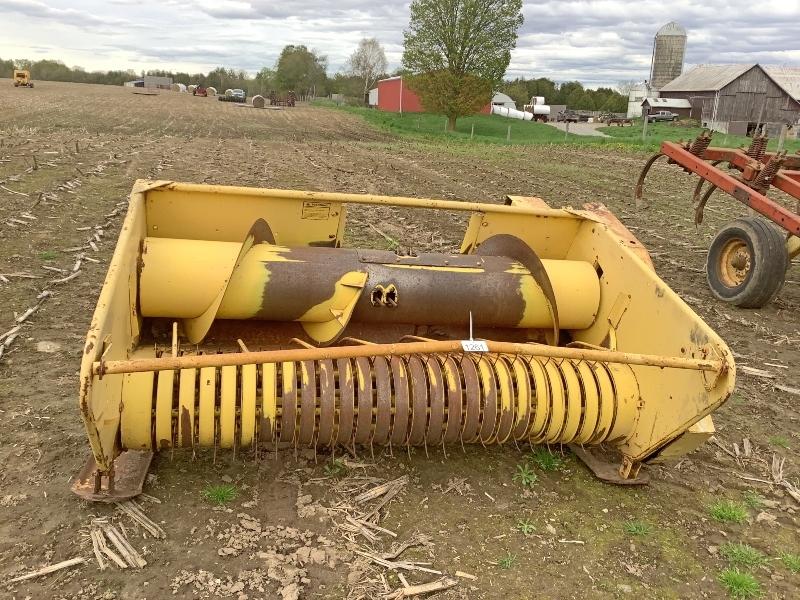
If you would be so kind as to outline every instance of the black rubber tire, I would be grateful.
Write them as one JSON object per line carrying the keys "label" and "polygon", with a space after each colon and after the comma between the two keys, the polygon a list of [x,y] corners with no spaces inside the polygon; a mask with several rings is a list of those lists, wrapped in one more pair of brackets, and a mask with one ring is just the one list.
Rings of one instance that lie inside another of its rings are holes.
{"label": "black rubber tire", "polygon": [[[765,219],[757,217],[744,217],[726,224],[717,234],[712,242],[707,255],[706,270],[709,287],[716,298],[743,308],[760,308],[767,304],[777,295],[784,283],[789,260],[784,233]],[[744,243],[750,256],[750,267],[743,281],[733,287],[724,281],[721,266],[724,247],[737,240]]]}

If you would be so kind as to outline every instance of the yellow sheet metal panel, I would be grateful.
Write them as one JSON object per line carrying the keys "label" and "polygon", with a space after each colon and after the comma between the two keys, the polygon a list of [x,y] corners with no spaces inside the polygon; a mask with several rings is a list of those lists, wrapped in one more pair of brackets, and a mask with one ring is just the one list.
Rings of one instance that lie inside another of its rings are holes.
{"label": "yellow sheet metal panel", "polygon": [[256,423],[257,379],[257,368],[255,364],[243,365],[241,371],[241,387],[240,444],[244,447],[250,446],[253,442],[254,438]]}
{"label": "yellow sheet metal panel", "polygon": [[511,234],[525,241],[541,259],[564,259],[583,221],[561,211],[544,209],[542,212],[551,216],[537,216],[523,217],[519,215],[496,213],[475,213],[471,218],[461,246],[461,252],[472,253],[483,241],[496,234]]}
{"label": "yellow sheet metal panel", "polygon": [[154,379],[154,372],[149,372],[125,374],[122,390],[121,445],[127,449],[150,449],[152,445],[153,391]]}
{"label": "yellow sheet metal panel", "polygon": [[710,439],[715,434],[715,428],[711,416],[705,416],[686,431],[659,451],[655,460],[649,462],[660,462],[679,457],[689,453],[695,450]]}
{"label": "yellow sheet metal panel", "polygon": [[[244,188],[227,188],[219,186],[184,186],[172,183],[168,188],[153,190],[147,194],[147,235],[155,237],[197,239],[234,242],[241,242],[241,237],[259,217],[266,220],[272,230],[278,244],[296,246],[336,244],[344,212],[340,203],[309,198],[299,201],[278,196],[268,197],[259,197],[256,190]],[[237,189],[246,193],[234,193]]]}
{"label": "yellow sheet metal panel", "polygon": [[[123,378],[120,374],[100,378],[92,373],[92,364],[102,356],[109,360],[129,359],[133,353],[129,352],[139,340],[132,334],[138,330],[140,318],[135,302],[137,290],[130,290],[129,285],[136,283],[139,243],[146,233],[145,215],[143,209],[144,197],[136,185],[131,194],[128,211],[98,299],[81,357],[79,407],[94,458],[101,469],[109,469],[115,456],[117,442],[120,432],[120,412],[119,408]],[[148,348],[135,355],[153,354]]]}
{"label": "yellow sheet metal panel", "polygon": [[177,437],[177,444],[181,447],[192,447],[195,442],[195,417],[196,387],[197,369],[182,369],[179,373],[179,395],[177,428],[178,432]]}
{"label": "yellow sheet metal panel", "polygon": [[620,295],[630,296],[630,300],[615,329],[618,350],[675,357],[723,359],[727,369],[710,389],[706,390],[706,379],[702,372],[682,369],[664,370],[641,366],[631,366],[642,402],[636,429],[618,449],[632,460],[643,460],[686,430],[701,417],[718,407],[731,395],[735,381],[735,369],[732,356],[726,345],[710,327],[641,260],[630,250],[619,244],[618,239],[603,224],[586,221],[575,238],[567,256],[571,260],[596,260],[602,272],[599,317],[591,327],[573,333],[574,339],[592,344],[601,344],[610,332],[607,318]]}
{"label": "yellow sheet metal panel", "polygon": [[221,368],[220,398],[219,419],[219,444],[221,448],[234,448],[235,434],[236,406],[237,396],[237,367],[233,366],[226,366]]}

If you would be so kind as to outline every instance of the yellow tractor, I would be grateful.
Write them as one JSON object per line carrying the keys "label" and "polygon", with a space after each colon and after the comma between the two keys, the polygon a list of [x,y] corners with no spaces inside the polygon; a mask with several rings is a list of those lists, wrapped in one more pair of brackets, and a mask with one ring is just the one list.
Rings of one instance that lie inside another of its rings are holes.
{"label": "yellow tractor", "polygon": [[35,86],[31,80],[30,73],[28,70],[19,70],[15,69],[13,72],[13,77],[14,87],[25,87],[32,88]]}
{"label": "yellow tractor", "polygon": [[[79,404],[93,454],[73,483],[74,492],[89,500],[114,501],[138,495],[154,452],[179,448],[241,451],[261,448],[420,447],[529,443],[570,446],[600,479],[621,484],[645,483],[641,464],[694,451],[715,432],[709,415],[727,400],[735,384],[733,355],[720,337],[656,275],[645,247],[602,205],[592,204],[580,209],[552,209],[540,198],[508,196],[505,204],[140,181],[133,187],[128,212],[89,330],[81,362]],[[460,250],[454,253],[398,252],[344,246],[345,214],[360,205],[461,216],[467,224]],[[601,444],[615,462],[595,452]]]}

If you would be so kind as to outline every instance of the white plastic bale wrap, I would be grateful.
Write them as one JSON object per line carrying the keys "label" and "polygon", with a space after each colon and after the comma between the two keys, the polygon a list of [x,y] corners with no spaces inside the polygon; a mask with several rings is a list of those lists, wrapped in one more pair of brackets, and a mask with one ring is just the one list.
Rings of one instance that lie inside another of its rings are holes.
{"label": "white plastic bale wrap", "polygon": [[509,108],[497,105],[492,105],[491,114],[513,119],[529,121],[533,120],[534,116],[532,113]]}

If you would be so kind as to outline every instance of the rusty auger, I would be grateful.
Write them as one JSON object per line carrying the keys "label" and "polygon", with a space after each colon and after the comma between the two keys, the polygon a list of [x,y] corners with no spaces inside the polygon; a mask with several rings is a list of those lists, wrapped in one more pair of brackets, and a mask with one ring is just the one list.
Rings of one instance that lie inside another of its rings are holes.
{"label": "rusty auger", "polygon": [[[637,241],[602,205],[580,211],[551,209],[536,198],[509,197],[507,205],[204,186],[166,182],[138,182],[132,195],[130,209],[88,337],[82,367],[81,408],[92,448],[92,458],[73,485],[75,493],[93,500],[111,500],[138,494],[153,452],[171,448],[201,449],[378,447],[429,448],[451,445],[520,443],[573,444],[586,449],[604,445],[620,455],[614,470],[579,452],[601,477],[622,482],[643,482],[636,472],[643,461],[684,453],[712,435],[708,413],[725,401],[733,385],[734,366],[724,343],[656,277]],[[382,250],[340,248],[346,204],[391,204],[408,208],[466,211],[471,215],[460,253],[400,255]],[[652,313],[663,317],[651,325]]]}

